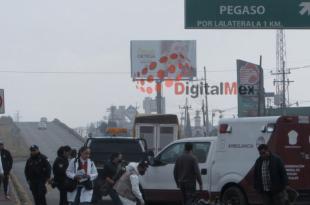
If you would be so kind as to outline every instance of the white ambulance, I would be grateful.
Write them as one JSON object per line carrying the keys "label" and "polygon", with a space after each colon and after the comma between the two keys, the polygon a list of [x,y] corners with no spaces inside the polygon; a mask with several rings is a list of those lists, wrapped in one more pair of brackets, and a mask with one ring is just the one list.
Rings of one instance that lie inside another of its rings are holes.
{"label": "white ambulance", "polygon": [[154,159],[152,164],[146,173],[142,178],[142,186],[145,192],[146,201],[151,202],[176,202],[181,200],[181,194],[174,183],[173,172],[174,164],[177,157],[183,153],[184,145],[187,142],[193,142],[193,151],[198,159],[204,185],[202,196],[211,202],[218,200],[225,204],[237,204],[241,205],[252,204],[259,204],[261,201],[259,196],[253,187],[253,170],[254,164],[259,155],[257,150],[257,146],[263,143],[268,144],[272,152],[281,157],[285,164],[289,180],[289,185],[299,192],[299,201],[305,204],[310,204],[310,121],[309,116],[297,116],[295,117],[285,116],[279,117],[261,117],[230,119],[224,119],[219,122],[218,137],[204,137],[183,139],[175,141],[164,148]]}

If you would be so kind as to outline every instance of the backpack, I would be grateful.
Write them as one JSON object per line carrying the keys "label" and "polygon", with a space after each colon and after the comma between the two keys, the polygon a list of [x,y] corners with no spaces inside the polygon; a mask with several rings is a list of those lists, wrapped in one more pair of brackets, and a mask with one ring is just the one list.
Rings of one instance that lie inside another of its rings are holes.
{"label": "backpack", "polygon": [[[78,181],[74,179],[72,179],[67,176],[66,175],[64,182],[64,186],[65,190],[69,192],[73,192],[77,187]],[[74,170],[76,170],[76,169],[75,165],[78,159],[79,158],[75,158],[74,163]]]}
{"label": "backpack", "polygon": [[[77,187],[77,186],[79,183],[77,180],[73,179],[70,178],[66,176],[64,183],[64,188],[69,192],[73,192]],[[86,190],[92,190],[94,187],[93,180],[92,182],[89,178],[87,181],[81,183],[81,185],[83,185],[84,186]],[[76,172],[76,165],[75,167],[77,160],[78,162],[79,158],[75,158],[74,163],[74,169]],[[79,160],[78,169],[80,168],[80,162]],[[91,160],[91,167],[93,167],[93,163]]]}

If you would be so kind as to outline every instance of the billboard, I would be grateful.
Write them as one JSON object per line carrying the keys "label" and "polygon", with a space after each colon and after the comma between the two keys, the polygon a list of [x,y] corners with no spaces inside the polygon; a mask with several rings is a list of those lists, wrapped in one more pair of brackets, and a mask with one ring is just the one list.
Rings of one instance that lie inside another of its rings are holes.
{"label": "billboard", "polygon": [[150,82],[154,80],[164,80],[168,79],[183,80],[190,80],[197,76],[196,63],[196,41],[192,40],[136,40],[131,42],[131,77],[135,80],[147,80]]}
{"label": "billboard", "polygon": [[239,90],[238,95],[238,117],[249,117],[260,116],[264,115],[265,108],[264,95],[263,71],[261,66],[248,62],[240,60],[237,60],[237,81]]}

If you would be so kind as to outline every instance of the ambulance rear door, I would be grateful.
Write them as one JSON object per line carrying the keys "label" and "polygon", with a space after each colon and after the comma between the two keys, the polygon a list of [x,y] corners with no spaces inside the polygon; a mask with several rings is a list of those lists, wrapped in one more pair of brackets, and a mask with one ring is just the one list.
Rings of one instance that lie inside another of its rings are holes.
{"label": "ambulance rear door", "polygon": [[310,187],[310,177],[308,176],[310,172],[310,129],[309,116],[289,117],[284,116],[279,118],[277,122],[275,127],[275,131],[272,135],[270,144],[272,149],[275,150],[276,154],[280,156],[283,161],[284,161],[288,176],[289,180],[289,185],[298,190],[302,192],[306,192]]}

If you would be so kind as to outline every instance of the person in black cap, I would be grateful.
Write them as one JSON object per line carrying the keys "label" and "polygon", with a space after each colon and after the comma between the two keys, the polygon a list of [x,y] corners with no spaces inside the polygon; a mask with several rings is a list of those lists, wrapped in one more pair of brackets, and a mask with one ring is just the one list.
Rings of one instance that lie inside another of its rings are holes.
{"label": "person in black cap", "polygon": [[46,205],[46,200],[45,196],[47,191],[45,184],[50,179],[51,173],[51,167],[48,161],[46,156],[40,153],[39,148],[37,145],[31,145],[30,150],[31,154],[29,159],[27,160],[24,172],[25,172],[25,176],[30,188],[31,192],[32,192],[35,203],[35,205]]}
{"label": "person in black cap", "polygon": [[5,198],[8,199],[9,199],[8,191],[9,177],[11,169],[12,169],[13,161],[12,157],[10,152],[4,148],[4,144],[1,140],[0,142],[0,159],[2,163],[3,171],[3,176],[2,180],[0,178],[0,184],[1,186],[1,182],[3,182]]}

